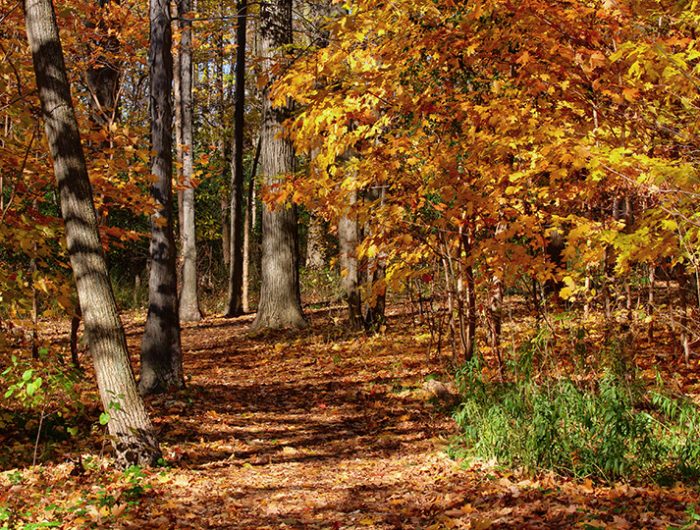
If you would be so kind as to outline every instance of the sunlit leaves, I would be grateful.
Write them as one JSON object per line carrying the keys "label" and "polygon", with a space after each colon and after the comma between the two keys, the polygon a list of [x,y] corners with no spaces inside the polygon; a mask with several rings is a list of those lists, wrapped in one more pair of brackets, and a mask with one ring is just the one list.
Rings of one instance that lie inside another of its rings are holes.
{"label": "sunlit leaves", "polygon": [[[484,279],[507,270],[529,272],[544,281],[562,273],[546,262],[545,248],[553,225],[567,233],[567,267],[578,276],[601,264],[606,248],[614,251],[619,275],[635,263],[650,263],[664,257],[686,253],[697,230],[692,221],[697,190],[700,52],[692,31],[699,23],[691,2],[679,6],[670,2],[558,4],[529,0],[514,5],[498,0],[472,3],[359,0],[348,5],[349,13],[332,23],[330,47],[301,59],[276,86],[276,98],[294,98],[302,108],[288,126],[298,151],[309,153],[313,182],[300,183],[306,204],[337,216],[350,178],[355,190],[385,189],[381,206],[369,193],[356,209],[361,220],[381,229],[359,248],[368,259],[378,247],[388,256],[389,276],[402,277],[407,264],[419,265],[428,256],[459,252],[461,235],[467,230],[476,236],[471,256],[455,254],[457,259],[478,263]],[[641,213],[625,219],[618,204],[629,199]],[[417,243],[409,247],[402,244],[404,234],[415,234]],[[421,205],[432,195],[441,198],[426,212]],[[569,274],[571,295],[580,283]]]}

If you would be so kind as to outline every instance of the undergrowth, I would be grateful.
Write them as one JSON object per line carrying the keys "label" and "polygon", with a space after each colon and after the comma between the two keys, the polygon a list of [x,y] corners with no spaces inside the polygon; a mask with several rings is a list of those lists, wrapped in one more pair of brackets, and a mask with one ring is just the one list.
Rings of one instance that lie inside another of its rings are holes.
{"label": "undergrowth", "polygon": [[653,480],[664,483],[680,480],[687,481],[700,478],[700,410],[691,400],[670,395],[658,378],[654,388],[647,388],[634,380],[608,369],[601,378],[578,381],[567,378],[544,377],[534,378],[529,370],[513,370],[512,380],[505,382],[487,381],[477,360],[458,371],[457,381],[462,397],[454,416],[462,431],[461,440],[451,448],[453,456],[471,456],[496,461],[502,465],[524,468],[530,475],[547,469],[568,476],[601,480],[630,479]]}
{"label": "undergrowth", "polygon": [[17,494],[0,499],[0,530],[31,530],[42,528],[114,528],[124,516],[134,510],[153,487],[153,483],[165,475],[165,471],[145,470],[137,466],[131,466],[122,472],[111,469],[107,461],[87,456],[74,464],[43,471],[39,467],[0,473],[0,487],[8,487]]}
{"label": "undergrowth", "polygon": [[82,379],[81,373],[71,365],[65,362],[61,356],[41,347],[37,361],[13,355],[0,360],[6,363],[0,374],[0,442],[9,437],[10,441],[3,441],[4,451],[0,452],[0,468],[13,467],[20,461],[30,460],[34,464],[39,463],[50,452],[53,445],[76,435],[89,413],[79,398],[79,386]]}

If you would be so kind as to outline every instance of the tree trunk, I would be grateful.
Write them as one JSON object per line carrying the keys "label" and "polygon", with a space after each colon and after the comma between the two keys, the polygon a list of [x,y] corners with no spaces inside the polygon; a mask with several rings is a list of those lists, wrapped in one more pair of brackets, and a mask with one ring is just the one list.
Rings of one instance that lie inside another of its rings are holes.
{"label": "tree trunk", "polygon": [[[103,13],[98,10],[97,15],[100,19],[96,25],[99,30],[99,36],[93,41],[96,48],[105,52],[99,52],[97,57],[92,61],[86,75],[88,88],[92,97],[91,102],[95,111],[91,114],[91,118],[100,126],[108,127],[116,121],[118,109],[118,99],[120,75],[120,64],[109,57],[116,57],[120,48],[120,43],[118,37],[118,31],[112,31],[116,28],[105,28]],[[97,0],[97,4],[102,8],[108,4],[110,0]],[[88,28],[94,28],[95,24],[89,23]]]}
{"label": "tree trunk", "polygon": [[[178,233],[181,234],[183,223],[183,198],[181,186],[183,181],[182,174],[183,157],[182,142],[182,102],[180,82],[180,59],[178,53],[173,62],[173,83],[174,109],[175,146],[176,159],[175,182],[177,187],[178,223]],[[177,13],[177,6],[174,8]]]}
{"label": "tree trunk", "polygon": [[321,271],[325,266],[325,243],[324,239],[325,229],[323,219],[311,214],[309,222],[308,230],[306,256],[306,268],[310,270]]}
{"label": "tree trunk", "polygon": [[172,124],[171,90],[173,71],[171,48],[172,43],[170,15],[167,0],[150,0],[150,16],[151,22],[149,60],[150,68],[150,86],[151,138],[153,155],[151,171],[154,178],[150,191],[159,208],[151,219],[149,298],[148,315],[142,342],[140,391],[144,394],[157,393],[184,386],[178,312],[176,261],[176,250],[173,231],[172,192]]}
{"label": "tree trunk", "polygon": [[[260,301],[256,317],[252,325],[253,329],[267,328],[304,327],[306,323],[301,309],[298,271],[297,216],[295,207],[290,204],[279,205],[275,208],[264,203],[262,217],[263,230]],[[281,137],[282,123],[289,115],[289,107],[272,108],[267,86],[263,93],[263,111],[261,163],[261,171],[265,185],[274,186],[293,172],[294,156],[292,145],[288,138]],[[274,0],[262,4],[260,14],[261,36],[261,50],[264,70],[272,77],[273,57],[279,57],[279,48],[292,43],[292,0]]]}
{"label": "tree trunk", "polygon": [[244,313],[248,313],[250,309],[249,291],[250,285],[251,245],[252,238],[254,234],[256,214],[256,201],[255,196],[256,184],[255,179],[260,155],[261,145],[261,138],[259,137],[257,142],[251,171],[248,183],[246,205],[244,220],[243,250],[242,283],[242,307]]}
{"label": "tree trunk", "polygon": [[[386,268],[386,253],[381,250],[373,260],[372,259],[367,267],[367,275],[368,283],[371,287],[371,293],[367,310],[365,316],[365,320],[364,324],[367,331],[376,332],[380,331],[382,326],[386,323],[385,315],[386,299],[386,282],[385,278]],[[374,187],[368,190],[368,197],[378,202],[381,207],[385,203],[386,187],[382,185],[378,187]],[[369,234],[371,228],[367,222],[367,233]]]}
{"label": "tree trunk", "polygon": [[230,216],[230,251],[231,261],[229,271],[228,299],[226,316],[232,317],[240,315],[244,312],[243,301],[243,211],[243,196],[244,172],[243,163],[245,96],[245,69],[247,10],[247,0],[238,0],[237,5],[238,18],[236,40],[237,49],[236,54],[235,79],[235,107],[233,135],[233,152],[231,174]]}
{"label": "tree trunk", "polygon": [[[218,136],[218,149],[223,162],[222,167],[225,168],[231,163],[231,151],[229,147],[228,139],[225,133],[226,113],[226,95],[224,77],[224,40],[223,27],[217,37],[217,50],[216,63],[219,123],[220,133]],[[221,221],[222,254],[225,267],[230,267],[230,229],[229,206],[230,197],[226,188],[223,184],[226,177],[226,170],[222,170],[222,183],[220,197]],[[220,4],[220,16],[225,16],[224,5]]]}
{"label": "tree trunk", "polygon": [[182,264],[182,283],[179,304],[179,316],[181,321],[199,321],[201,317],[199,306],[197,290],[197,254],[195,230],[195,195],[193,178],[193,116],[192,59],[192,35],[191,8],[189,0],[179,0],[178,5],[179,20],[181,31],[180,54],[180,86],[182,105],[183,179],[182,210],[181,242]]}
{"label": "tree trunk", "polygon": [[[460,300],[464,294],[466,306],[460,313],[460,328],[464,334],[463,345],[463,350],[465,361],[470,361],[473,357],[475,353],[476,341],[476,326],[477,322],[476,305],[476,292],[473,266],[471,262],[474,238],[473,227],[461,233],[462,247],[465,254],[465,260],[460,278],[466,285],[461,288],[465,289],[464,293],[460,293]],[[463,320],[466,317],[466,330]]]}
{"label": "tree trunk", "polygon": [[379,332],[386,321],[385,311],[386,307],[386,282],[385,278],[386,272],[385,255],[380,253],[374,264],[374,268],[371,279],[372,293],[369,306],[365,318],[365,330],[372,332]]}
{"label": "tree trunk", "polygon": [[129,359],[124,332],[118,314],[99,235],[91,188],[70,93],[55,15],[50,0],[26,0],[24,4],[28,38],[32,53],[45,127],[59,190],[62,215],[65,223],[66,242],[74,274],[88,342],[94,362],[97,381],[103,406],[110,416],[108,427],[116,452],[117,462],[122,465],[154,465],[161,455],[153,428],[142,401],[138,394]]}
{"label": "tree trunk", "polygon": [[341,283],[344,297],[348,305],[348,314],[350,327],[354,329],[361,329],[363,324],[362,315],[362,305],[359,287],[360,282],[357,249],[359,234],[358,222],[352,210],[356,201],[357,193],[353,191],[348,195],[348,208],[338,222],[339,254],[339,259],[341,271]]}

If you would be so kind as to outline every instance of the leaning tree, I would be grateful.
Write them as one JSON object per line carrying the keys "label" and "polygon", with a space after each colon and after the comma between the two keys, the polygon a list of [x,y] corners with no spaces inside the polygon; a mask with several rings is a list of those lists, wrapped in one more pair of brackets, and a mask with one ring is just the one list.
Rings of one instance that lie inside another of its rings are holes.
{"label": "leaning tree", "polygon": [[94,363],[97,382],[103,406],[110,417],[108,427],[116,452],[117,461],[122,465],[154,465],[161,455],[153,428],[137,389],[130,363],[124,332],[119,318],[100,239],[92,191],[70,92],[56,18],[51,0],[25,0],[24,6],[27,34],[32,54],[36,80],[48,142],[58,186],[67,247],[74,276],[88,344]]}

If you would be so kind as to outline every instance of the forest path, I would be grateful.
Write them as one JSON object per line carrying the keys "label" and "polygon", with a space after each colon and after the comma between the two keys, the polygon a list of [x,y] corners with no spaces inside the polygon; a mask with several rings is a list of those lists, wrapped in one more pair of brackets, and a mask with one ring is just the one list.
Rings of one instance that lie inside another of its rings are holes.
{"label": "forest path", "polygon": [[[404,318],[390,322],[395,331],[385,336],[369,337],[344,331],[338,317],[323,311],[311,315],[311,327],[300,332],[276,332],[254,338],[247,335],[250,318],[229,319],[213,318],[183,328],[185,371],[191,377],[186,390],[175,397],[157,397],[150,400],[167,459],[177,462],[162,485],[156,486],[151,499],[144,499],[134,526],[170,528],[416,528],[428,525],[438,514],[464,503],[465,474],[440,448],[455,429],[449,417],[428,404],[420,386],[431,371],[440,369],[426,360],[425,338],[411,333],[411,322]],[[141,329],[133,325],[128,328],[130,340],[138,341]]]}
{"label": "forest path", "polygon": [[[433,405],[422,386],[431,373],[447,381],[446,359],[428,359],[429,335],[406,313],[390,317],[386,333],[371,337],[343,329],[343,309],[308,312],[310,327],[299,332],[276,332],[253,337],[247,333],[252,317],[234,319],[210,318],[182,329],[188,387],[177,395],[148,399],[160,434],[165,456],[173,465],[120,523],[121,528],[314,529],[464,529],[619,528],[689,528],[687,511],[697,499],[697,490],[682,488],[639,487],[626,484],[601,485],[549,475],[533,479],[486,464],[460,465],[445,454],[446,445],[457,429],[449,414]],[[128,323],[131,351],[137,351],[142,326]]]}
{"label": "forest path", "polygon": [[[173,464],[119,523],[119,528],[314,529],[442,529],[692,528],[687,511],[697,500],[697,490],[680,487],[605,485],[548,475],[533,479],[486,464],[463,466],[446,456],[445,447],[457,430],[448,413],[433,406],[422,386],[431,373],[447,381],[446,360],[428,359],[429,336],[407,314],[391,316],[386,333],[371,337],[343,329],[343,309],[308,312],[311,326],[301,332],[276,332],[253,337],[247,333],[252,317],[234,319],[210,318],[182,329],[188,388],[174,396],[161,396],[148,399],[166,457]],[[142,325],[126,321],[132,353],[138,351]]]}
{"label": "forest path", "polygon": [[[10,435],[0,430],[0,456],[20,466],[0,473],[0,530],[9,516],[17,521],[10,528],[196,529],[469,529],[637,529],[698,529],[699,487],[592,483],[544,473],[535,479],[485,462],[464,466],[446,456],[447,443],[458,431],[447,410],[433,405],[423,385],[430,374],[448,381],[447,359],[427,358],[430,336],[407,313],[391,316],[386,332],[372,337],[344,330],[342,308],[307,312],[311,326],[299,332],[275,332],[253,337],[247,333],[252,317],[234,319],[212,318],[182,327],[188,388],[177,393],[147,399],[169,468],[118,470],[100,456],[109,446],[97,419],[99,412],[88,361],[82,396],[81,436],[58,439],[47,433],[40,447],[41,465],[30,466],[36,425],[15,426]],[[141,312],[124,315],[130,349],[136,366],[145,315]],[[57,349],[66,344],[66,322],[50,322]]]}

